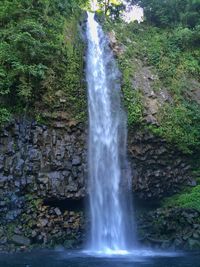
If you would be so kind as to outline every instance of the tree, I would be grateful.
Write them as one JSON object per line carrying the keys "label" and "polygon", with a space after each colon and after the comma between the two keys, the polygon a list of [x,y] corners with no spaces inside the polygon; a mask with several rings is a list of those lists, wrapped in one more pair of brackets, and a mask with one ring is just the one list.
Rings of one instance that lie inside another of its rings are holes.
{"label": "tree", "polygon": [[121,13],[125,8],[125,7],[122,1],[120,0],[99,0],[98,3],[99,1],[100,8],[104,10],[105,15],[109,16],[113,19],[117,19],[119,18]]}
{"label": "tree", "polygon": [[[77,83],[81,78],[77,77],[79,70],[79,66],[81,69],[81,57],[76,54],[78,44],[74,45],[72,43],[76,35],[76,25],[73,29],[73,36],[70,36],[70,42],[66,43],[66,35],[67,27],[73,27],[72,24],[76,22],[76,18],[80,13],[80,6],[88,3],[87,0],[14,0],[0,0],[0,28],[1,26],[0,41],[0,122],[5,121],[8,116],[8,110],[15,108],[22,111],[24,107],[33,106],[39,100],[52,88],[55,90],[63,89],[65,85],[72,88],[72,84],[66,83],[65,78],[69,71],[74,73],[67,75]],[[73,60],[75,67],[71,65],[71,56]],[[73,71],[70,70],[74,67]]]}
{"label": "tree", "polygon": [[143,7],[146,20],[155,25],[161,27],[173,27],[179,25],[185,26],[186,27],[193,28],[200,24],[200,1],[198,0],[142,0],[132,0],[132,3],[137,4]]}
{"label": "tree", "polygon": [[109,8],[110,4],[110,0],[103,0],[99,2],[102,4],[103,4],[104,8],[105,15],[107,15]]}

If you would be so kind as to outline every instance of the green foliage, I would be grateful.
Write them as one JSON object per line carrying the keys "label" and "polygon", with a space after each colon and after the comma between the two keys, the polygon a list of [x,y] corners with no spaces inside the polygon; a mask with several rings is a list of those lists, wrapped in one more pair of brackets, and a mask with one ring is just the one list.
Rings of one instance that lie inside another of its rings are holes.
{"label": "green foliage", "polygon": [[[47,108],[50,108],[53,102],[54,95],[57,90],[70,90],[75,87],[77,82],[82,80],[82,61],[77,60],[77,54],[82,47],[75,45],[77,32],[77,21],[81,13],[80,7],[86,5],[87,1],[81,0],[77,1],[47,0],[43,1],[39,0],[35,1],[17,0],[12,1],[4,0],[0,4],[0,25],[2,29],[0,35],[1,42],[0,47],[0,100],[4,102],[6,106],[32,107],[39,102],[43,101]],[[64,85],[65,76],[70,68],[71,82]],[[68,28],[73,31],[68,36],[66,35]],[[80,66],[71,67],[71,61]],[[74,28],[71,28],[72,23]],[[73,50],[70,48],[74,46]],[[76,75],[78,69],[78,76]]]}
{"label": "green foliage", "polygon": [[132,83],[135,71],[136,71],[135,64],[135,59],[134,55],[135,51],[130,43],[126,43],[126,39],[128,38],[128,30],[126,33],[126,25],[128,28],[128,25],[120,22],[115,21],[114,25],[111,20],[107,20],[104,24],[104,27],[106,31],[110,31],[114,29],[117,34],[117,38],[124,44],[127,45],[126,49],[123,54],[122,54],[117,57],[119,68],[121,72],[122,76],[122,89],[123,95],[124,105],[127,111],[128,118],[128,122],[129,126],[133,126],[133,125],[141,123],[143,119],[143,111],[142,96],[141,92],[137,89],[133,88],[133,84]]}
{"label": "green foliage", "polygon": [[193,28],[200,23],[200,1],[198,0],[168,0],[164,1],[156,0],[138,0],[137,3],[144,8],[144,13],[146,18],[148,22],[152,23],[157,26],[162,27],[173,27],[179,25],[185,26],[188,27]]}
{"label": "green foliage", "polygon": [[1,106],[0,111],[0,125],[4,123],[9,122],[11,118],[11,113],[6,108],[2,108]]}
{"label": "green foliage", "polygon": [[83,83],[84,63],[84,48],[83,44],[79,38],[76,45],[74,44],[72,45],[70,49],[69,46],[67,50],[68,52],[68,66],[69,66],[66,72],[65,73],[64,82],[66,86],[65,87],[65,93],[68,100],[69,108],[75,115],[76,119],[81,119],[85,118],[85,115],[87,107],[86,101],[85,90],[85,84]]}
{"label": "green foliage", "polygon": [[134,47],[133,51],[136,51],[136,55],[139,55],[143,59],[147,60],[148,64],[153,65],[157,68],[160,77],[165,85],[173,88],[173,81],[177,78],[179,81],[181,75],[183,79],[186,76],[191,76],[199,78],[200,72],[200,68],[199,59],[200,53],[199,49],[197,45],[198,42],[196,33],[189,29],[180,27],[173,30],[161,30],[157,28],[149,26],[142,25],[139,27],[136,23],[131,23],[127,27],[129,38],[133,39],[135,43],[131,45]]}
{"label": "green foliage", "polygon": [[190,104],[186,103],[188,104],[166,105],[160,110],[160,127],[152,126],[148,126],[154,133],[163,137],[171,143],[176,144],[183,152],[188,153],[192,153],[192,151],[196,150],[200,144],[200,110],[198,105],[193,103],[194,104]]}
{"label": "green foliage", "polygon": [[[133,59],[139,58],[147,65],[154,66],[159,77],[159,88],[163,87],[167,89],[173,100],[169,103],[161,107],[158,119],[160,123],[160,127],[152,126],[149,127],[154,133],[164,138],[186,153],[191,153],[198,150],[200,142],[200,110],[199,106],[196,102],[191,100],[192,90],[194,89],[192,83],[193,79],[198,81],[200,76],[200,51],[197,44],[197,38],[194,31],[188,28],[179,27],[172,29],[161,29],[148,25],[135,23],[126,24],[121,22],[113,24],[107,23],[106,27],[109,31],[114,28],[118,41],[122,43],[126,48],[123,57],[125,67],[120,63],[120,67],[126,80],[125,84],[128,92],[131,94],[133,91],[132,78],[137,62]],[[142,106],[141,99],[134,98],[140,105],[140,110],[142,111]],[[142,123],[142,112],[138,112],[140,115],[138,122]],[[131,108],[128,108],[128,116],[131,117]],[[138,108],[138,104],[135,105],[133,100],[133,105]],[[130,123],[135,122],[131,118]],[[124,68],[126,69],[124,75]]]}
{"label": "green foliage", "polygon": [[74,119],[82,120],[85,118],[86,108],[85,83],[83,82],[84,66],[84,46],[82,41],[79,36],[77,28],[77,22],[76,18],[70,20],[70,22],[66,22],[67,26],[64,33],[66,38],[64,46],[63,58],[61,62],[57,62],[58,72],[49,71],[49,77],[45,85],[50,89],[44,93],[43,98],[44,103],[54,111],[58,109],[69,112]]}
{"label": "green foliage", "polygon": [[120,69],[122,73],[122,89],[124,96],[124,103],[127,110],[128,116],[128,124],[131,126],[140,123],[142,120],[143,113],[142,98],[140,91],[133,88],[132,82],[134,71],[131,62],[128,51],[127,52],[123,54],[124,55],[118,58],[119,64]]}
{"label": "green foliage", "polygon": [[197,185],[197,186],[186,190],[180,194],[178,194],[169,198],[164,201],[163,205],[167,207],[173,207],[190,208],[200,210],[200,185]]}
{"label": "green foliage", "polygon": [[96,2],[98,2],[100,9],[106,15],[113,20],[119,20],[120,16],[120,15],[125,8],[125,6],[121,0],[99,0]]}

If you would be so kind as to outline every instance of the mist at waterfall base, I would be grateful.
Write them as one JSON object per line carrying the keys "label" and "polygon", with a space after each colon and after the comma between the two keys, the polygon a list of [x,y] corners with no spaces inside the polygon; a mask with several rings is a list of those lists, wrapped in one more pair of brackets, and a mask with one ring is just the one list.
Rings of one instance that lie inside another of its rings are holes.
{"label": "mist at waterfall base", "polygon": [[91,223],[90,239],[88,249],[91,253],[104,254],[128,254],[135,241],[135,236],[131,217],[133,213],[131,205],[130,194],[131,188],[130,169],[126,157],[126,116],[121,106],[120,75],[112,52],[107,39],[101,27],[95,19],[95,14],[88,12],[87,29],[87,39],[88,43],[87,56],[87,69],[88,97],[89,119],[89,142],[88,157],[89,187]]}

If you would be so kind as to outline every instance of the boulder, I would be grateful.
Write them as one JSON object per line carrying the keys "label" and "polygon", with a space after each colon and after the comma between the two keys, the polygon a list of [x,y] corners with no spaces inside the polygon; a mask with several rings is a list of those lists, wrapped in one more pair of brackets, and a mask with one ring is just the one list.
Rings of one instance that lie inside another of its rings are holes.
{"label": "boulder", "polygon": [[31,242],[29,238],[19,235],[13,235],[11,238],[12,241],[18,245],[29,246]]}

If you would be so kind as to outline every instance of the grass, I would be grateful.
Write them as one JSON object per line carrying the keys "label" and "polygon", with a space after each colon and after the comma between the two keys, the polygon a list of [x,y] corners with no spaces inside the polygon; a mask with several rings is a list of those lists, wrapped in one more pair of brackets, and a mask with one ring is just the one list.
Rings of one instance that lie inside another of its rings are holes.
{"label": "grass", "polygon": [[189,208],[194,209],[200,211],[200,184],[192,188],[188,188],[183,191],[182,193],[178,194],[166,199],[163,203],[164,207],[174,207]]}

